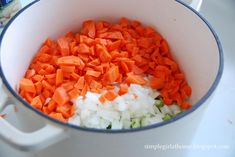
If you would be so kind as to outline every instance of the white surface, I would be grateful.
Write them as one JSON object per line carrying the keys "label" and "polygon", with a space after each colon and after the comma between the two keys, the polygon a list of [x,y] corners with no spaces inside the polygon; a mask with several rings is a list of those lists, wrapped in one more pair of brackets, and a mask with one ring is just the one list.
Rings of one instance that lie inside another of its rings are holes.
{"label": "white surface", "polygon": [[[235,93],[235,87],[234,83],[233,78],[235,78],[235,66],[234,62],[235,58],[235,53],[233,53],[234,47],[234,40],[233,38],[235,34],[233,30],[235,27],[235,11],[233,10],[235,3],[233,0],[218,1],[214,0],[207,0],[203,3],[201,11],[204,16],[208,19],[213,26],[217,32],[222,42],[224,48],[225,58],[225,68],[223,77],[215,95],[208,108],[201,124],[197,131],[195,138],[193,143],[202,145],[204,144],[229,145],[231,149],[216,149],[200,151],[201,150],[190,150],[190,157],[199,156],[205,157],[210,156],[217,156],[232,157],[235,153],[235,138],[234,134],[235,130],[235,125],[234,127],[235,119],[234,110],[235,108],[233,104],[232,104]],[[0,148],[0,157],[10,156],[10,151],[14,152],[8,147],[2,144]],[[24,152],[22,156],[26,156]]]}

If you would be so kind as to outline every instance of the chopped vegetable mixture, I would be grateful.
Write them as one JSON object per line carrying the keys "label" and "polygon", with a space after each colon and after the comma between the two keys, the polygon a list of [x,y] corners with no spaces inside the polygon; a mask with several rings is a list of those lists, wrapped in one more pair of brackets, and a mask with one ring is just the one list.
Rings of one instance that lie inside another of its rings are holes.
{"label": "chopped vegetable mixture", "polygon": [[[98,100],[103,105],[129,93],[129,89],[130,85],[134,84],[145,87],[149,87],[154,90],[159,92],[160,94],[151,105],[155,106],[160,109],[165,106],[169,106],[177,104],[181,110],[187,110],[192,106],[188,101],[192,91],[185,78],[185,76],[172,56],[167,41],[163,38],[161,34],[151,27],[142,25],[139,21],[122,18],[118,23],[112,24],[106,21],[100,21],[88,20],[83,23],[80,32],[69,32],[56,40],[46,39],[33,59],[24,77],[19,83],[20,88],[19,93],[23,98],[35,108],[56,119],[66,122],[75,115],[76,107],[73,101],[80,97],[86,98],[86,94],[89,92],[100,94]],[[147,122],[145,118],[137,118],[135,117],[130,119],[130,128],[136,128]],[[162,119],[169,120],[173,115],[166,113]],[[107,123],[106,128],[110,130],[113,126],[113,123]],[[135,99],[139,97],[139,94],[134,94]]]}

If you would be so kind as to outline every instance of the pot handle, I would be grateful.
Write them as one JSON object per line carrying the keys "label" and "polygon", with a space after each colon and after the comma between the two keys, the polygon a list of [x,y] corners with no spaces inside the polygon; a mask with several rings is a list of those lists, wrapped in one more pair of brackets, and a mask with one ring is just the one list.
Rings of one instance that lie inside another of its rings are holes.
{"label": "pot handle", "polygon": [[199,12],[202,4],[203,0],[192,0],[192,3],[191,1],[190,6],[194,9]]}
{"label": "pot handle", "polygon": [[[25,151],[29,151],[38,150],[42,149],[59,141],[64,139],[67,135],[63,132],[66,131],[62,128],[60,128],[48,123],[40,129],[36,131],[28,133],[24,132],[23,132],[12,125],[6,120],[1,116],[0,117],[0,138],[4,141],[17,149]],[[0,78],[0,91],[1,95],[0,102],[0,113],[7,105],[15,103],[14,102],[7,94],[6,94],[4,85],[2,85],[2,82]]]}

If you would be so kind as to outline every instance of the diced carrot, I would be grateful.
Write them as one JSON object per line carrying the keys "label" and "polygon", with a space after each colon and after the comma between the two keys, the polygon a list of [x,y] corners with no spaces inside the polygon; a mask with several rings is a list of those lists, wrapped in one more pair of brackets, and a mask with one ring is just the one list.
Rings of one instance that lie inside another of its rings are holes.
{"label": "diced carrot", "polygon": [[38,82],[43,80],[44,78],[44,76],[36,74],[36,75],[33,76],[32,79],[33,82]]}
{"label": "diced carrot", "polygon": [[90,88],[93,89],[97,89],[97,88],[101,89],[102,88],[102,84],[94,80],[92,80],[90,84]]}
{"label": "diced carrot", "polygon": [[97,71],[91,70],[87,70],[86,75],[94,76],[95,77],[99,77],[101,74],[102,73]]}
{"label": "diced carrot", "polygon": [[190,96],[192,92],[192,90],[190,86],[186,85],[182,87],[181,86],[181,90],[183,90],[187,96]]}
{"label": "diced carrot", "polygon": [[91,66],[93,66],[91,67],[96,66],[100,64],[100,60],[99,59],[95,59],[93,60],[86,65]]}
{"label": "diced carrot", "polygon": [[120,96],[125,94],[128,93],[128,85],[126,84],[120,84],[119,88],[120,87],[118,94],[120,95]]}
{"label": "diced carrot", "polygon": [[151,69],[155,69],[156,63],[155,62],[151,62],[150,61],[149,66]]}
{"label": "diced carrot", "polygon": [[36,71],[34,69],[30,69],[26,71],[26,73],[25,78],[29,79],[35,75]]}
{"label": "diced carrot", "polygon": [[177,103],[179,106],[182,105],[183,101],[179,93],[175,93],[172,95],[172,99],[177,102]]}
{"label": "diced carrot", "polygon": [[185,110],[189,109],[190,107],[191,109],[191,104],[189,103],[185,103],[187,102],[183,103],[180,107]]}
{"label": "diced carrot", "polygon": [[54,92],[54,87],[50,85],[47,81],[43,80],[42,79],[42,84],[43,88],[48,90],[52,92]]}
{"label": "diced carrot", "polygon": [[110,101],[113,101],[117,96],[118,98],[118,94],[113,90],[111,90],[107,91],[104,95],[104,98]]}
{"label": "diced carrot", "polygon": [[73,40],[75,36],[76,35],[72,32],[67,32],[65,35],[65,37],[71,40]]}
{"label": "diced carrot", "polygon": [[20,88],[19,93],[21,96],[21,97],[25,98],[25,93],[27,93],[23,90],[21,89]]}
{"label": "diced carrot", "polygon": [[122,57],[127,57],[125,58],[129,57],[129,53],[126,51],[121,51],[120,54]]}
{"label": "diced carrot", "polygon": [[47,114],[47,115],[51,113],[48,109],[48,107],[44,106],[42,108],[42,112]]}
{"label": "diced carrot", "polygon": [[116,81],[117,83],[121,83],[123,80],[123,75],[119,73],[119,75]]}
{"label": "diced carrot", "polygon": [[57,60],[57,64],[60,65],[76,66],[80,67],[79,68],[79,69],[83,69],[85,66],[84,62],[78,57],[74,56],[66,56],[62,57]]}
{"label": "diced carrot", "polygon": [[164,87],[165,83],[163,79],[161,78],[152,77],[151,79],[150,77],[150,81],[148,82],[150,82],[150,86],[151,88],[159,90],[160,89]]}
{"label": "diced carrot", "polygon": [[49,74],[43,69],[40,69],[38,72],[38,74],[43,75]]}
{"label": "diced carrot", "polygon": [[163,97],[163,100],[166,105],[168,105],[172,104],[173,100],[169,98],[165,97]]}
{"label": "diced carrot", "polygon": [[96,88],[91,88],[90,91],[94,93],[99,93],[99,95],[102,91],[102,89]]}
{"label": "diced carrot", "polygon": [[132,57],[132,59],[137,63],[135,64],[140,65],[142,63],[143,59],[141,55],[139,54]]}
{"label": "diced carrot", "polygon": [[126,27],[130,25],[130,24],[129,20],[125,17],[121,17],[119,21],[119,22],[122,27]]}
{"label": "diced carrot", "polygon": [[118,50],[119,49],[121,44],[121,40],[119,40],[112,42],[112,43],[107,45],[107,47],[109,51]]}
{"label": "diced carrot", "polygon": [[56,74],[56,86],[59,86],[63,81],[63,71],[61,69],[57,69]]}
{"label": "diced carrot", "polygon": [[131,84],[131,83],[135,84],[139,84],[142,85],[146,84],[146,80],[141,76],[140,75],[136,75],[129,73],[128,72],[127,77],[125,81],[127,84]]}
{"label": "diced carrot", "polygon": [[64,116],[62,117],[69,118],[70,116],[70,111],[71,107],[72,107],[70,103],[67,103],[59,106],[57,106],[56,111],[58,113],[60,113]]}
{"label": "diced carrot", "polygon": [[42,87],[43,87],[41,82],[39,82],[41,81],[37,82],[33,85],[35,85],[36,93],[38,96],[42,91]]}
{"label": "diced carrot", "polygon": [[45,98],[49,98],[50,97],[53,95],[52,92],[51,93],[48,89],[44,89],[42,92],[42,94]]}
{"label": "diced carrot", "polygon": [[70,75],[72,79],[77,80],[81,77],[75,72],[72,72]]}
{"label": "diced carrot", "polygon": [[50,113],[49,116],[63,122],[68,122],[66,120],[61,113],[57,113],[53,112],[55,113]]}
{"label": "diced carrot", "polygon": [[57,105],[55,101],[52,99],[49,101],[47,108],[48,107],[49,112],[50,112],[54,111]]}
{"label": "diced carrot", "polygon": [[104,26],[102,21],[97,21],[95,24],[97,30],[99,30],[103,29]]}
{"label": "diced carrot", "polygon": [[36,93],[36,90],[34,85],[32,81],[28,79],[24,78],[22,80],[21,78],[20,85],[20,89],[25,91],[28,92],[32,93]]}
{"label": "diced carrot", "polygon": [[116,87],[115,86],[111,85],[107,85],[104,87],[108,90],[112,90]]}
{"label": "diced carrot", "polygon": [[46,63],[50,61],[52,57],[51,55],[44,53],[42,53],[42,55],[41,53],[39,57],[38,55],[38,60],[41,62]]}
{"label": "diced carrot", "polygon": [[79,89],[75,88],[74,88],[68,92],[68,94],[71,100],[72,99],[76,98],[80,95],[81,91]]}
{"label": "diced carrot", "polygon": [[130,25],[134,28],[135,28],[141,25],[141,23],[139,21],[135,20],[131,21],[131,24]]}
{"label": "diced carrot", "polygon": [[28,100],[26,101],[30,103],[33,99],[34,97],[32,93],[30,93],[26,92],[24,97],[26,98],[24,99]]}
{"label": "diced carrot", "polygon": [[90,20],[87,20],[89,21],[85,21],[83,24],[83,26],[81,32],[81,33],[86,35],[92,38],[95,38],[96,34],[96,30],[94,21]]}
{"label": "diced carrot", "polygon": [[90,49],[86,44],[82,43],[80,43],[78,47],[78,51],[77,49],[78,53],[86,54],[89,54],[90,53]]}
{"label": "diced carrot", "polygon": [[66,56],[70,54],[69,49],[69,45],[67,40],[65,39],[67,38],[61,37],[63,38],[59,38],[57,41],[58,44],[60,48],[60,53],[61,51],[62,56]]}
{"label": "diced carrot", "polygon": [[42,67],[44,71],[45,69],[45,75],[46,75],[50,74],[55,73],[56,70],[55,69],[53,65],[51,65],[45,64],[46,65],[42,65],[44,66]]}
{"label": "diced carrot", "polygon": [[96,44],[96,51],[99,56],[100,60],[103,62],[109,62],[112,58],[108,51],[107,52],[106,48],[98,44],[97,46]]}
{"label": "diced carrot", "polygon": [[45,75],[45,78],[48,79],[52,79],[56,78],[56,74],[54,73],[52,74]]}
{"label": "diced carrot", "polygon": [[38,109],[41,109],[43,105],[42,104],[41,100],[39,96],[35,96],[37,97],[33,98],[30,104],[34,107]]}
{"label": "diced carrot", "polygon": [[61,88],[62,86],[67,92],[73,89],[75,84],[75,82],[71,81],[61,84]]}
{"label": "diced carrot", "polygon": [[142,48],[148,48],[152,45],[154,41],[153,38],[147,38],[141,37],[143,38],[138,39],[138,46]]}
{"label": "diced carrot", "polygon": [[89,49],[91,55],[94,56],[95,54],[95,47],[93,46],[92,45]]}
{"label": "diced carrot", "polygon": [[60,87],[56,88],[56,89],[54,93],[52,98],[57,104],[62,105],[68,102],[69,100],[69,96],[68,96],[66,91],[63,87]]}
{"label": "diced carrot", "polygon": [[175,79],[183,80],[184,78],[184,74],[180,73],[176,74],[175,75]]}
{"label": "diced carrot", "polygon": [[95,38],[95,43],[98,44],[99,44],[106,47],[108,45],[111,43],[112,43],[109,39],[97,38]]}
{"label": "diced carrot", "polygon": [[88,37],[84,35],[80,35],[79,37],[79,41],[80,43],[84,43],[90,46],[94,45],[95,43],[94,39]]}
{"label": "diced carrot", "polygon": [[128,67],[129,71],[133,71],[132,70],[135,64],[135,62],[136,61],[129,60],[125,61],[125,62]]}
{"label": "diced carrot", "polygon": [[130,72],[128,67],[126,63],[122,61],[120,63],[122,70],[126,73]]}
{"label": "diced carrot", "polygon": [[85,80],[84,76],[83,76],[79,78],[77,82],[74,86],[75,88],[79,89],[83,89],[85,84]]}
{"label": "diced carrot", "polygon": [[114,82],[118,79],[119,75],[119,70],[118,66],[112,66],[104,75],[104,79],[108,81],[109,82]]}
{"label": "diced carrot", "polygon": [[116,59],[117,57],[121,57],[121,55],[119,51],[111,51],[110,54],[112,59]]}
{"label": "diced carrot", "polygon": [[75,42],[75,45],[72,45],[70,44],[71,55],[76,56],[77,56],[78,52],[78,45],[77,47]]}
{"label": "diced carrot", "polygon": [[97,71],[101,72],[101,74],[104,74],[104,69],[103,65],[98,65],[100,66],[96,66],[93,68]]}
{"label": "diced carrot", "polygon": [[60,65],[60,69],[61,69],[63,73],[63,77],[66,77],[66,73],[73,73],[75,71],[76,67],[75,66],[65,65]]}
{"label": "diced carrot", "polygon": [[86,82],[81,92],[81,96],[85,96],[85,95],[88,90],[88,86]]}
{"label": "diced carrot", "polygon": [[[75,36],[75,41],[78,43],[80,43],[80,38],[81,34],[80,33],[76,33]],[[84,36],[86,37],[85,34]]]}
{"label": "diced carrot", "polygon": [[106,32],[110,29],[106,27],[107,28],[104,28],[100,30],[97,31],[97,34]]}
{"label": "diced carrot", "polygon": [[39,53],[40,54],[44,54],[49,52],[50,50],[49,46],[48,45],[44,45],[40,48]]}
{"label": "diced carrot", "polygon": [[98,34],[98,37],[101,38],[113,39],[116,40],[114,39],[121,40],[123,39],[122,33],[118,31],[113,31],[115,32],[107,32],[100,34]]}
{"label": "diced carrot", "polygon": [[44,44],[48,46],[49,47],[51,47],[53,43],[53,41],[49,38],[47,38],[44,42]]}
{"label": "diced carrot", "polygon": [[137,75],[139,75],[145,72],[142,70],[142,69],[135,65],[133,65],[132,72]]}
{"label": "diced carrot", "polygon": [[[81,53],[77,55],[85,64],[90,61],[89,60],[88,54],[81,54]],[[81,69],[79,70],[84,70],[82,69]]]}
{"label": "diced carrot", "polygon": [[160,49],[164,54],[169,52],[169,48],[167,42],[164,40],[162,40]]}
{"label": "diced carrot", "polygon": [[102,103],[104,103],[106,100],[104,96],[105,95],[102,95],[99,97],[99,101]]}
{"label": "diced carrot", "polygon": [[43,105],[46,99],[41,93],[39,96],[42,103]]}

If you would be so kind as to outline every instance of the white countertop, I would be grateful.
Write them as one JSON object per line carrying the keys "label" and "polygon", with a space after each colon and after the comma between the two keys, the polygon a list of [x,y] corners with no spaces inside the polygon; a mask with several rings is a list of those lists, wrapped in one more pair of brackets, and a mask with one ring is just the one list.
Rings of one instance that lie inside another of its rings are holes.
{"label": "white countertop", "polygon": [[[235,62],[235,30],[234,32],[235,24],[235,0],[204,0],[201,11],[200,13],[208,20],[217,33],[221,41],[223,47],[225,60],[224,67],[224,71],[223,76],[215,94],[205,113],[202,121],[198,129],[195,137],[192,144],[204,146],[204,150],[202,149],[189,150],[189,157],[207,157],[211,156],[216,157],[233,157],[235,153],[235,103],[233,104],[234,99],[235,95]],[[32,154],[15,152],[14,150],[4,144],[0,140],[0,157],[16,156],[19,157],[41,157],[40,153]],[[22,0],[22,5],[24,6],[33,0]],[[217,146],[217,148],[205,149],[210,146]]]}
{"label": "white countertop", "polygon": [[234,29],[235,27],[235,9],[234,11],[235,4],[235,0],[204,0],[201,11],[200,13],[208,20],[217,33],[221,41],[223,47],[224,55],[224,72],[220,83],[214,97],[208,107],[201,123],[198,129],[193,143],[198,144],[224,145],[227,145],[231,148],[227,149],[215,149],[200,151],[194,151],[190,152],[190,157],[199,157],[197,156],[206,157],[212,156],[215,157],[231,157],[235,156],[235,106],[234,102],[235,92],[235,50],[235,41],[234,37],[235,33]]}

